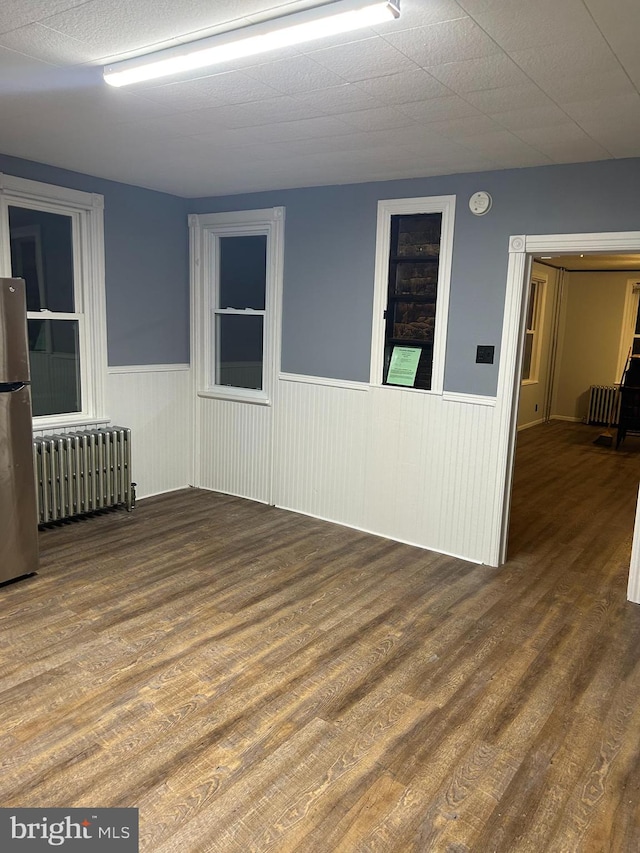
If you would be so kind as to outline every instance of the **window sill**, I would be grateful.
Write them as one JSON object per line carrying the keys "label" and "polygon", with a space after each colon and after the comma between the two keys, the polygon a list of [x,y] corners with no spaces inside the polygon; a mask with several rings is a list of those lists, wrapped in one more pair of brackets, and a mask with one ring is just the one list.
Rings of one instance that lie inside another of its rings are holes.
{"label": "window sill", "polygon": [[271,400],[265,395],[256,393],[254,394],[246,394],[213,390],[198,391],[198,397],[208,399],[213,399],[224,400],[234,402],[246,403],[256,405],[271,406]]}
{"label": "window sill", "polygon": [[73,417],[67,416],[53,417],[34,417],[32,423],[32,427],[34,431],[47,431],[83,429],[87,427],[102,427],[110,423],[110,418],[105,418]]}

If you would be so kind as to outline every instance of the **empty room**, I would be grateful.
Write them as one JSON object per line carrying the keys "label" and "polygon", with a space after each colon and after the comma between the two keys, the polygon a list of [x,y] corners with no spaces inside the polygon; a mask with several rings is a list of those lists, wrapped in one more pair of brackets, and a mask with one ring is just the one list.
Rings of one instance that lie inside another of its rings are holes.
{"label": "empty room", "polygon": [[640,850],[640,511],[640,65],[637,52],[640,10],[631,0],[316,0],[153,3],[148,0],[4,0],[0,15],[0,848],[229,853],[621,852]]}

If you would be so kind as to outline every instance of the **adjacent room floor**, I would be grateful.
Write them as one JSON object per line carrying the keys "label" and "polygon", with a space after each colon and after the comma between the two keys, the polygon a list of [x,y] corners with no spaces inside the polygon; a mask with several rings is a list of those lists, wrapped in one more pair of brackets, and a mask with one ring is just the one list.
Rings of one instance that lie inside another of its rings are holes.
{"label": "adjacent room floor", "polygon": [[40,576],[0,590],[0,801],[3,806],[138,806],[142,852],[283,853],[474,851],[637,851],[640,847],[640,607],[626,602],[626,583],[640,464],[640,439],[629,438],[620,452],[593,446],[594,431],[579,425],[551,424],[519,435],[509,563],[500,569],[482,567],[236,498],[190,490],[141,501],[134,514],[112,513],[41,532],[42,564]]}

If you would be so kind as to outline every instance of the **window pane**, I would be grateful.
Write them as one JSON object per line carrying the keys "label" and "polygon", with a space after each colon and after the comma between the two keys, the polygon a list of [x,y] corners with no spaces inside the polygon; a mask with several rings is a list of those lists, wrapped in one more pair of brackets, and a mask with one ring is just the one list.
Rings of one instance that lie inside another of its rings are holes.
{"label": "window pane", "polygon": [[536,321],[535,312],[537,297],[537,281],[531,281],[530,286],[528,307],[527,308],[527,313],[526,328],[529,330],[534,330]]}
{"label": "window pane", "polygon": [[215,384],[252,389],[262,389],[263,329],[263,316],[216,315],[216,332],[217,354],[215,369]]}
{"label": "window pane", "polygon": [[399,302],[394,305],[393,339],[410,339],[418,341],[433,341],[435,325],[435,302],[421,303]]}
{"label": "window pane", "polygon": [[50,320],[28,319],[33,416],[39,416],[68,413],[81,411],[79,344],[79,323],[75,320]]}
{"label": "window pane", "polygon": [[530,378],[531,374],[532,352],[533,352],[534,334],[527,332],[525,336],[525,345],[523,358],[522,377],[523,380]]}
{"label": "window pane", "polygon": [[75,312],[72,231],[72,221],[70,216],[13,206],[9,206],[9,218],[12,276],[25,278],[27,294],[27,307],[29,311],[46,310],[71,313]]}
{"label": "window pane", "polygon": [[394,294],[399,295],[420,295],[435,300],[437,292],[438,272],[438,262],[422,263],[415,263],[399,262],[396,267]]}
{"label": "window pane", "polygon": [[266,260],[267,235],[257,236],[231,237],[219,237],[220,255],[220,279],[218,308],[225,308],[265,310]]}
{"label": "window pane", "polygon": [[397,257],[439,256],[442,216],[439,212],[433,214],[397,215],[391,217],[392,221],[392,244],[397,238]]}

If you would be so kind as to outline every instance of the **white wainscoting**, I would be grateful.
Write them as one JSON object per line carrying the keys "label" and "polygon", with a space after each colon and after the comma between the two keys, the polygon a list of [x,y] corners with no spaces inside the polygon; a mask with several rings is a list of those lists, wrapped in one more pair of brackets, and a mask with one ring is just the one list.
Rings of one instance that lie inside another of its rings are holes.
{"label": "white wainscoting", "polygon": [[132,478],[137,484],[137,494],[140,498],[185,487],[192,482],[193,436],[191,375],[189,365],[176,364],[109,367],[108,371],[107,392],[107,407],[111,423],[132,428]]}
{"label": "white wainscoting", "polygon": [[271,473],[273,458],[271,446],[272,436],[272,406],[208,397],[197,396],[196,401],[195,467],[195,486],[247,498],[266,503],[271,503]]}
{"label": "white wainscoting", "polygon": [[364,385],[360,388],[280,376],[275,417],[274,503],[279,506],[477,562],[490,562],[496,483],[495,409],[488,399],[464,395],[452,399],[400,389]]}

